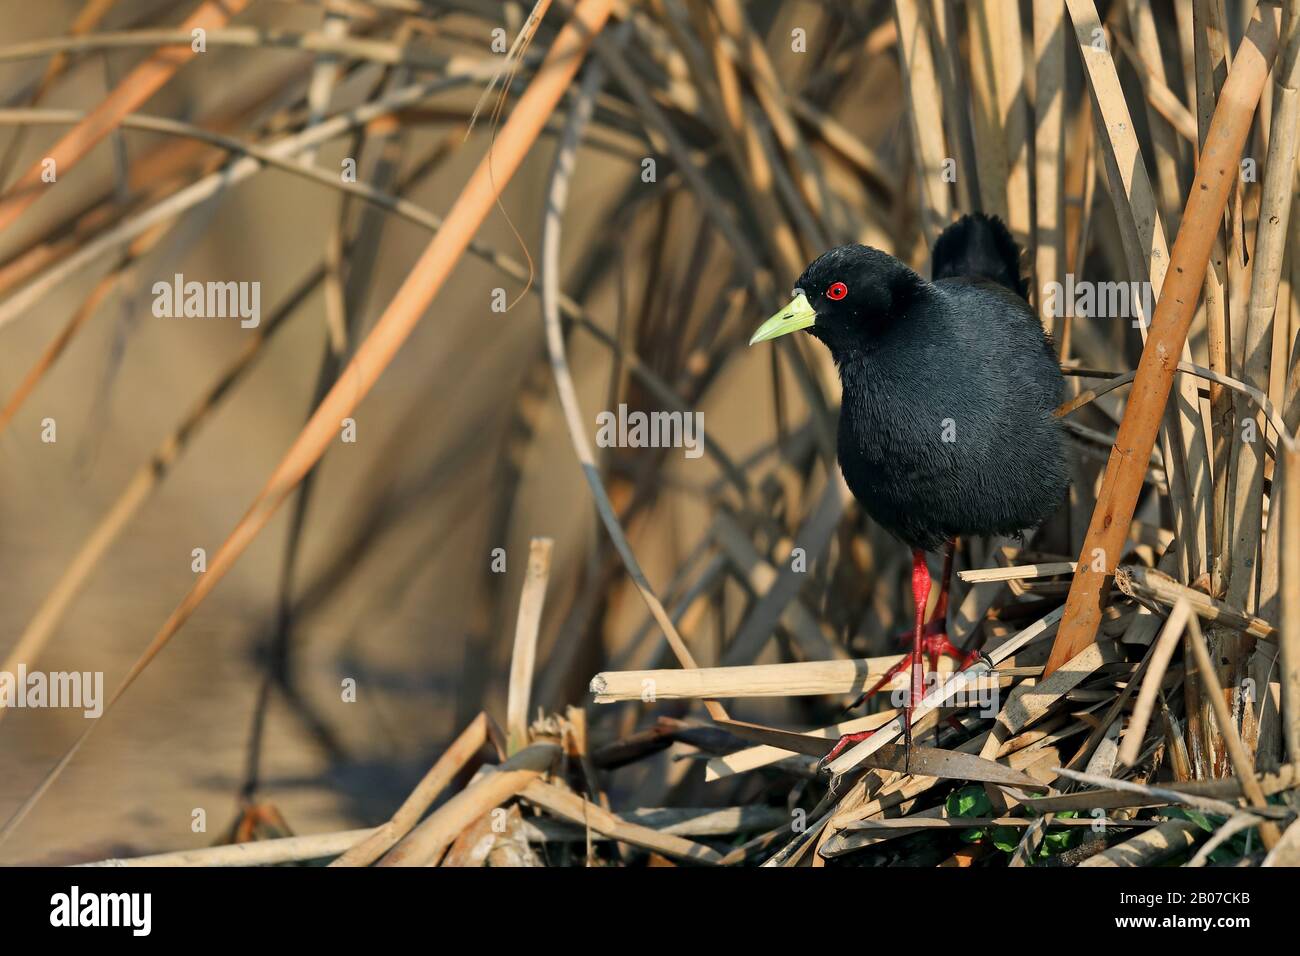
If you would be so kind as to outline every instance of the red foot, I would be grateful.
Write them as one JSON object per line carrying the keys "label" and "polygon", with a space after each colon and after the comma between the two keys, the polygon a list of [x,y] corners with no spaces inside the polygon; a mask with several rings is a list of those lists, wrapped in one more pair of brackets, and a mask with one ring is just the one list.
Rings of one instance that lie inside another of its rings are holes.
{"label": "red foot", "polygon": [[[951,574],[952,546],[946,552],[939,600],[929,622],[925,622],[924,613],[930,590],[930,577],[924,554],[919,550],[913,551],[912,586],[916,624],[911,634],[913,641],[912,652],[904,656],[846,710],[852,710],[877,693],[905,668],[910,667],[911,679],[904,705],[904,741],[909,755],[911,750],[913,709],[923,696],[924,685],[925,659],[929,659],[930,670],[936,670],[940,656],[949,656],[960,662],[959,669],[964,670],[980,658],[977,652],[962,653],[946,636],[946,616],[948,600],[948,585]],[[843,735],[819,766],[825,766],[851,744],[867,739],[874,731]]]}
{"label": "red foot", "polygon": [[[940,657],[947,656],[960,662],[958,670],[965,670],[980,658],[977,651],[963,652],[948,639],[943,621],[931,621],[924,630],[921,641],[922,654],[928,658],[929,670],[937,670]],[[894,665],[870,688],[845,709],[850,712],[860,706],[886,686],[894,677],[913,663],[914,655],[910,654],[904,656]]]}
{"label": "red foot", "polygon": [[[944,632],[940,631],[923,637],[923,646],[930,659],[930,670],[936,670],[939,656],[944,655],[960,661],[959,670],[965,670],[981,658],[977,650],[963,653],[950,642]],[[852,710],[874,695],[896,675],[915,661],[920,666],[920,659],[909,654],[904,656],[874,685],[846,710]],[[823,769],[849,746],[867,739],[874,734],[875,730],[851,733],[841,736],[832,749],[818,764],[818,770]],[[910,752],[911,742],[911,716],[913,704],[909,691],[905,706],[905,742]],[[961,730],[961,723],[954,717],[949,717],[947,722],[956,730]]]}
{"label": "red foot", "polygon": [[[911,554],[911,596],[917,620],[910,634],[912,640],[911,651],[886,672],[869,690],[847,707],[852,710],[877,693],[907,666],[911,668],[911,681],[904,700],[904,745],[911,754],[911,713],[924,693],[924,672],[926,668],[926,658],[930,659],[930,670],[939,670],[939,658],[946,656],[959,661],[959,670],[965,670],[979,659],[979,652],[962,653],[948,638],[946,623],[948,616],[948,586],[953,570],[953,545],[949,544],[944,556],[944,572],[940,579],[939,597],[930,621],[926,624],[926,603],[930,595],[930,572],[923,551],[915,550]],[[876,732],[864,731],[859,734],[847,734],[841,737],[817,766],[823,767],[840,755],[849,744],[857,744]]]}
{"label": "red foot", "polygon": [[[834,746],[818,764],[817,770],[823,770],[852,744],[858,743],[869,738],[877,732],[876,730],[865,731],[852,733],[841,736]],[[959,732],[963,729],[961,724],[955,716],[950,716],[945,720],[948,725]]]}
{"label": "red foot", "polygon": [[[946,622],[939,620],[935,614],[926,625],[923,633],[926,637],[945,633]],[[894,640],[897,645],[904,648],[910,647],[914,639],[914,630],[901,631],[894,635]]]}
{"label": "red foot", "polygon": [[818,770],[823,769],[844,751],[849,745],[858,743],[871,737],[876,731],[872,730],[852,733],[841,736],[834,746],[818,764]]}

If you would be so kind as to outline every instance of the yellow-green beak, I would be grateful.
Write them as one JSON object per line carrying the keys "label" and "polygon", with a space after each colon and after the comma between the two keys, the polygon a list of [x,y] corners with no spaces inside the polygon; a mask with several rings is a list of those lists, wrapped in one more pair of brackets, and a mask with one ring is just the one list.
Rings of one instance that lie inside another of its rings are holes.
{"label": "yellow-green beak", "polygon": [[803,293],[799,293],[789,304],[762,324],[755,332],[748,343],[752,346],[757,343],[770,340],[811,326],[815,323],[816,313]]}

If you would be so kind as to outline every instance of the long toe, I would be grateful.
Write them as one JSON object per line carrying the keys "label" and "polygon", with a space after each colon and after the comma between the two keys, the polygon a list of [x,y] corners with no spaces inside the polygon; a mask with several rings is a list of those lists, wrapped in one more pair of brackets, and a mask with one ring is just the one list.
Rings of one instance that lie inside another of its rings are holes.
{"label": "long toe", "polygon": [[884,687],[890,683],[894,677],[908,667],[910,663],[910,655],[905,655],[895,664],[888,669],[875,684],[866,691],[844,710],[845,714],[851,712],[881,691]]}
{"label": "long toe", "polygon": [[951,642],[944,628],[940,627],[932,630],[927,627],[927,632],[923,637],[922,642],[931,670],[937,669],[938,662],[941,657],[949,657],[959,662],[959,669],[964,670],[978,660],[980,655],[978,651],[963,651]]}
{"label": "long toe", "polygon": [[819,773],[826,770],[831,762],[835,759],[851,745],[855,744],[867,739],[874,734],[874,730],[851,733],[841,736],[829,752],[818,762],[817,769]]}

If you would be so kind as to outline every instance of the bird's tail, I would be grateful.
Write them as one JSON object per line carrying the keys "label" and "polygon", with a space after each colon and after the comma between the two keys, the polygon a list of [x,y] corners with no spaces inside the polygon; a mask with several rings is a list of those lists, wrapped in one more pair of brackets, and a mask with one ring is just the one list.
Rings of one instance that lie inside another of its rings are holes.
{"label": "bird's tail", "polygon": [[1002,285],[1022,297],[1027,298],[1027,286],[1021,272],[1020,263],[1021,250],[999,217],[976,213],[965,215],[947,227],[935,242],[932,255],[932,279],[967,277],[982,278]]}

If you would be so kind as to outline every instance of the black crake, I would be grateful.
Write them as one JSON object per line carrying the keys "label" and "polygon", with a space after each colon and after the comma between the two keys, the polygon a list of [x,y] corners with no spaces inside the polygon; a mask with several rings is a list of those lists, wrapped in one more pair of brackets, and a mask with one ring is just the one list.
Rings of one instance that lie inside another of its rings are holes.
{"label": "black crake", "polygon": [[[967,216],[950,226],[935,244],[936,282],[927,282],[895,258],[865,246],[839,247],[814,260],[798,283],[818,315],[810,332],[830,347],[844,385],[838,437],[839,460],[848,485],[870,515],[909,546],[934,551],[959,534],[1010,534],[1039,524],[1061,503],[1068,484],[1064,431],[1052,414],[1062,395],[1063,379],[1052,346],[1024,297],[1015,244],[997,219]],[[837,302],[825,294],[836,281],[844,283],[848,294]],[[955,275],[957,268],[972,269],[972,275]]]}
{"label": "black crake", "polygon": [[[870,516],[913,548],[912,589],[915,617],[911,651],[863,696],[871,696],[906,666],[911,668],[901,729],[909,746],[915,709],[924,694],[924,658],[949,655],[968,667],[975,657],[954,647],[945,634],[946,576],[934,620],[924,622],[931,580],[924,553],[944,546],[960,535],[1012,534],[1041,522],[1062,502],[1068,483],[1064,431],[1053,414],[1065,384],[1053,348],[1026,299],[1017,246],[999,219],[979,215],[963,217],[943,232],[933,250],[934,281],[926,281],[894,257],[867,246],[851,245],[832,249],[815,260],[801,276],[793,301],[754,332],[751,345],[805,328],[830,348],[844,387],[838,433],[838,459],[848,485]],[[826,760],[871,732],[841,737]]]}

